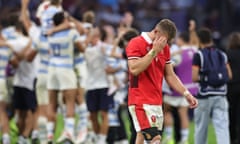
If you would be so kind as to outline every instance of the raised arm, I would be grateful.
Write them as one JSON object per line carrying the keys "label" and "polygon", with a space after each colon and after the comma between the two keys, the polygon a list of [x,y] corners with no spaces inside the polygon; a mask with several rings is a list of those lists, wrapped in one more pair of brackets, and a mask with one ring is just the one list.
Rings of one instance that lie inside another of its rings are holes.
{"label": "raised arm", "polygon": [[189,23],[189,28],[190,40],[190,44],[196,46],[200,47],[199,46],[199,42],[196,31],[196,24],[194,20],[190,20]]}
{"label": "raised arm", "polygon": [[30,21],[28,9],[29,0],[22,0],[21,3],[21,12],[20,19],[22,22],[24,26],[27,31],[28,33],[32,24],[31,23],[31,19]]}
{"label": "raised arm", "polygon": [[129,69],[131,74],[135,75],[135,76],[140,74],[142,72],[147,69],[147,68],[151,63],[152,61],[162,49],[166,46],[167,42],[166,38],[165,37],[161,37],[159,38],[154,40],[153,45],[153,47],[144,57],[140,58],[133,58],[135,57],[131,58],[132,57],[128,58],[128,63]]}

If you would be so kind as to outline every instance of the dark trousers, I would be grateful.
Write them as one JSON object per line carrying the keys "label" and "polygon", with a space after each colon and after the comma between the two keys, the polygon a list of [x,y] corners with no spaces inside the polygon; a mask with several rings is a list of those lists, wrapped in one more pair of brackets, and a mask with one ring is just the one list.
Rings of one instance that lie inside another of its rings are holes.
{"label": "dark trousers", "polygon": [[231,144],[240,144],[240,111],[240,84],[229,84],[228,87],[228,92],[227,96],[229,104],[229,112],[230,130]]}

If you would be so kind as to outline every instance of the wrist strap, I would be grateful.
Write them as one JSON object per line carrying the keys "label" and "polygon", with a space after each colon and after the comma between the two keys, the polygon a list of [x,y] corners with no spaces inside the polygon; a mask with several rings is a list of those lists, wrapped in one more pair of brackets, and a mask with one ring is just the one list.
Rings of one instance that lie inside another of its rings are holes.
{"label": "wrist strap", "polygon": [[155,55],[157,55],[155,50],[153,49],[152,49],[148,52],[148,56],[149,55],[153,58],[157,56]]}
{"label": "wrist strap", "polygon": [[186,89],[183,93],[183,96],[186,97],[191,94],[190,93],[188,90],[187,91]]}

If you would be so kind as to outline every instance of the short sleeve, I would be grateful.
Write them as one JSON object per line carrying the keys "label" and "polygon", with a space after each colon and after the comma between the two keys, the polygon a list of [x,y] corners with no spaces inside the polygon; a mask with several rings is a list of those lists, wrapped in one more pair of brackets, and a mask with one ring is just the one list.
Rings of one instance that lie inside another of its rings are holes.
{"label": "short sleeve", "polygon": [[222,52],[224,59],[224,61],[227,65],[228,61],[228,58],[226,54],[227,53]]}
{"label": "short sleeve", "polygon": [[33,22],[29,30],[29,36],[33,41],[37,41],[38,40],[41,33],[40,29],[39,29]]}
{"label": "short sleeve", "polygon": [[141,54],[139,46],[141,42],[139,41],[137,40],[139,39],[132,39],[128,44],[126,48],[126,52],[128,60],[129,59],[133,59],[140,58],[141,56]]}
{"label": "short sleeve", "polygon": [[166,64],[170,64],[171,62],[171,58],[170,49],[169,45],[166,45],[164,49],[164,53],[166,62]]}
{"label": "short sleeve", "polygon": [[201,65],[200,54],[199,53],[195,53],[193,57],[192,64],[193,66],[197,66],[200,67]]}

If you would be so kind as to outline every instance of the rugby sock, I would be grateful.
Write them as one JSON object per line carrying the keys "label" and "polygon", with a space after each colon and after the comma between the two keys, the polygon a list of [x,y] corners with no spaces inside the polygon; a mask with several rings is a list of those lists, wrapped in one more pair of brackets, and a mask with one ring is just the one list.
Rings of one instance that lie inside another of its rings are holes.
{"label": "rugby sock", "polygon": [[188,140],[189,130],[188,128],[184,129],[181,129],[181,141],[187,141]]}
{"label": "rugby sock", "polygon": [[99,144],[106,144],[106,135],[102,134],[98,134],[99,142]]}
{"label": "rugby sock", "polygon": [[45,116],[39,116],[38,121],[39,136],[40,141],[41,140],[45,140],[47,137],[47,129],[46,124],[48,120],[47,119]]}
{"label": "rugby sock", "polygon": [[5,133],[2,135],[2,140],[3,144],[10,144],[10,138],[9,134]]}
{"label": "rugby sock", "polygon": [[47,133],[48,137],[50,137],[54,136],[54,122],[49,122],[51,121],[47,122]]}
{"label": "rugby sock", "polygon": [[28,139],[27,138],[23,136],[19,136],[18,139],[18,144],[24,144],[28,143]]}
{"label": "rugby sock", "polygon": [[38,137],[38,130],[33,130],[31,136],[32,139],[37,139]]}
{"label": "rugby sock", "polygon": [[87,128],[88,124],[88,113],[86,103],[81,103],[83,104],[78,105],[77,111],[78,111],[77,113],[79,114],[79,118],[78,122],[77,129],[79,132],[82,128],[83,129]]}
{"label": "rugby sock", "polygon": [[172,126],[167,126],[164,128],[165,136],[166,134],[166,139],[171,139],[172,137],[173,130]]}
{"label": "rugby sock", "polygon": [[74,125],[75,119],[72,117],[68,117],[67,119],[66,117],[65,130],[66,131],[72,136],[74,136]]}

